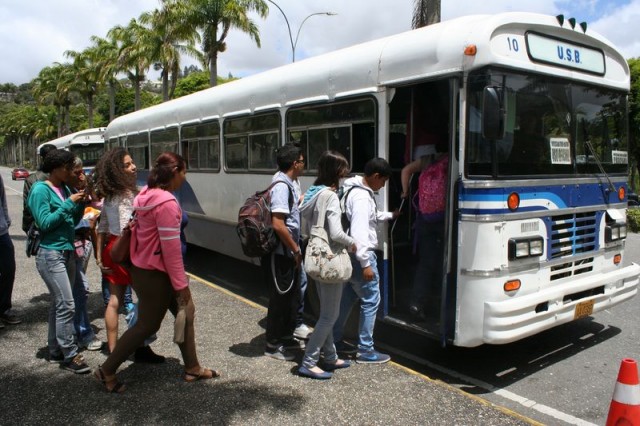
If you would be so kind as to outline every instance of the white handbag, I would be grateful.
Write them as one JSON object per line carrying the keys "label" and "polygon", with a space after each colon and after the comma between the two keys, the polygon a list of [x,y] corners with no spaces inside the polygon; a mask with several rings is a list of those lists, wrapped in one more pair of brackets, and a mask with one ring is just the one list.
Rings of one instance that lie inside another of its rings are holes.
{"label": "white handbag", "polygon": [[342,283],[346,282],[351,278],[352,272],[352,267],[350,258],[346,247],[342,244],[330,241],[327,233],[324,227],[327,205],[331,194],[319,194],[317,202],[319,203],[319,211],[317,223],[311,227],[309,239],[305,254],[304,265],[305,271],[307,275],[316,281],[327,283]]}

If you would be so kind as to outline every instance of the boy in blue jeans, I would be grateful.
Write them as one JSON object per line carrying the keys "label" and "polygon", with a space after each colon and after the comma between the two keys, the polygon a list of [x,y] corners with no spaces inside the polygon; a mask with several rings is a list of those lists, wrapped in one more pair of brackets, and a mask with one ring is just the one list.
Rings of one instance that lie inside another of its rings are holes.
{"label": "boy in blue jeans", "polygon": [[[376,229],[378,222],[395,218],[400,214],[397,210],[393,212],[383,212],[378,210],[373,194],[384,187],[391,174],[391,168],[388,162],[381,158],[374,158],[366,163],[363,176],[356,176],[345,181],[344,186],[344,203],[346,215],[350,225],[349,234],[356,240],[357,253],[350,255],[353,269],[352,279],[344,286],[340,308],[340,313],[333,330],[337,351],[346,353],[356,351],[356,363],[380,364],[390,361],[390,356],[374,350],[373,334],[376,316],[380,300],[379,276],[375,251],[378,244]],[[357,349],[348,350],[346,342],[342,342],[343,330],[352,308],[359,299],[360,305],[359,332]]]}

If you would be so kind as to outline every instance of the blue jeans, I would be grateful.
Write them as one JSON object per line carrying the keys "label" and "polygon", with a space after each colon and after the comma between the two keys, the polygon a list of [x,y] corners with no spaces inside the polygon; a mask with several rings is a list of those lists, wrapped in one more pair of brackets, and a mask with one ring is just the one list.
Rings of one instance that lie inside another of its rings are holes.
{"label": "blue jeans", "polygon": [[308,282],[306,273],[302,265],[299,270],[300,272],[299,282],[300,284],[300,293],[299,304],[297,312],[296,321],[296,327],[304,324],[304,317],[303,319],[305,301],[305,297],[307,286],[307,282]]}
{"label": "blue jeans", "polygon": [[351,310],[357,301],[360,300],[359,330],[359,335],[358,348],[359,352],[365,352],[373,350],[373,334],[378,307],[380,303],[379,275],[377,267],[377,258],[374,252],[370,251],[370,265],[374,273],[374,278],[370,281],[363,281],[362,274],[362,268],[358,260],[352,255],[350,255],[353,268],[353,273],[351,279],[344,287],[340,308],[340,313],[333,329],[333,335],[334,341],[338,342],[342,339],[344,327]]}
{"label": "blue jeans", "polygon": [[317,364],[322,350],[325,361],[329,363],[334,363],[338,360],[334,343],[332,330],[340,312],[340,303],[344,287],[344,284],[332,284],[316,282],[320,305],[320,315],[309,340],[306,346],[306,350],[301,365],[307,368],[314,368]]}
{"label": "blue jeans", "polygon": [[0,235],[0,315],[11,309],[12,306],[11,301],[15,278],[16,267],[14,246],[8,232],[7,234]]}
{"label": "blue jeans", "polygon": [[71,283],[75,282],[76,268],[75,256],[73,251],[64,251],[52,250],[40,247],[36,260],[36,266],[48,289],[52,299],[49,311],[48,322],[48,347],[51,355],[63,354],[66,361],[70,360],[78,354],[78,347],[75,341],[75,332],[74,325],[75,307]]}
{"label": "blue jeans", "polygon": [[82,250],[81,257],[75,255],[76,270],[75,279],[72,291],[75,307],[74,327],[78,344],[86,346],[95,339],[95,334],[91,325],[87,309],[87,303],[89,288],[89,283],[86,274],[85,267],[87,260],[92,254],[92,248],[91,243],[87,241]]}

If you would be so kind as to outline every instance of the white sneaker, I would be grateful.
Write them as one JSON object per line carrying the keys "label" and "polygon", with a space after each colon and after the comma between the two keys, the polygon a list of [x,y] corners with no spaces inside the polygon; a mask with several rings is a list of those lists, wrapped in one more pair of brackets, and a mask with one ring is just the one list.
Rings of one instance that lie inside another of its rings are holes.
{"label": "white sneaker", "polygon": [[86,344],[82,344],[81,346],[85,348],[89,351],[97,351],[101,349],[103,345],[103,342],[99,340],[97,338]]}
{"label": "white sneaker", "polygon": [[297,326],[294,331],[293,336],[299,339],[307,340],[312,331],[309,327],[304,324],[300,324],[302,325]]}

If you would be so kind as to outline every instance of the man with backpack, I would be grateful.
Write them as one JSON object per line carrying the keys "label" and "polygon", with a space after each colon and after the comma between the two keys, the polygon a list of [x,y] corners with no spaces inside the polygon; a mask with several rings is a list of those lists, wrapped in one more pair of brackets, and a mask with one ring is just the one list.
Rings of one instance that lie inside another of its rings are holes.
{"label": "man with backpack", "polygon": [[304,171],[304,159],[301,148],[294,144],[286,144],[278,150],[276,159],[279,171],[273,176],[270,194],[270,207],[272,226],[280,241],[274,252],[261,257],[261,263],[269,290],[269,301],[266,326],[266,342],[265,355],[280,360],[292,360],[296,357],[288,350],[303,348],[302,343],[293,338],[300,295],[300,274],[299,270],[302,266],[302,253],[300,245],[300,214],[298,207],[300,192],[299,186],[294,183]]}
{"label": "man with backpack", "polygon": [[[383,212],[378,210],[373,194],[383,188],[391,174],[391,168],[388,162],[381,158],[375,158],[365,163],[364,176],[356,176],[345,181],[341,205],[343,206],[349,228],[348,233],[354,238],[357,249],[356,253],[351,255],[353,270],[352,277],[343,290],[339,316],[334,326],[333,333],[337,351],[343,353],[356,352],[356,363],[380,364],[390,361],[390,356],[374,350],[373,334],[376,316],[380,300],[379,275],[375,250],[378,245],[376,229],[378,222],[395,218],[401,213],[397,210],[393,212]],[[359,299],[360,303],[359,335],[357,349],[342,340],[344,327],[353,306]]]}

